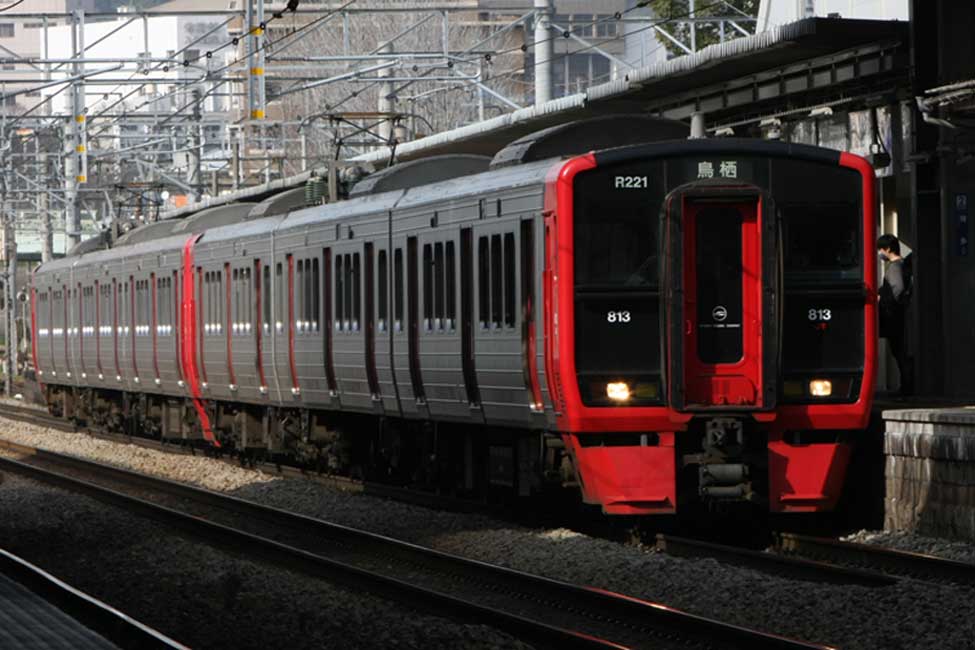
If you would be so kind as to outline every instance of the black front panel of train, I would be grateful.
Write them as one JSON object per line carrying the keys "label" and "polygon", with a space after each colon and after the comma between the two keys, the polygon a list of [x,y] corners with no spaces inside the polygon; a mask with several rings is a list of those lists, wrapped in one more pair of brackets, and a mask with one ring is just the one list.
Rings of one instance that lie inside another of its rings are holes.
{"label": "black front panel of train", "polygon": [[[577,176],[575,182],[574,223],[576,307],[576,365],[583,402],[589,406],[612,405],[606,394],[607,381],[625,381],[642,385],[627,405],[664,403],[661,363],[660,217],[666,195],[678,187],[701,180],[726,178],[731,182],[752,184],[767,194],[779,215],[782,260],[780,333],[781,363],[778,372],[778,403],[813,403],[855,401],[864,364],[864,305],[861,180],[858,173],[829,162],[732,154],[680,156],[607,164]],[[809,395],[809,381],[828,378],[833,384],[833,394],[826,398]],[[732,354],[723,342],[716,341],[715,359]],[[712,244],[723,239],[714,231]]]}
{"label": "black front panel of train", "polygon": [[664,194],[663,178],[644,175],[616,179],[628,175],[618,169],[595,170],[580,177],[576,183],[576,199],[574,204],[576,361],[580,392],[584,404],[594,406],[611,405],[606,391],[608,382],[627,381],[633,393],[628,405],[658,404],[662,402],[660,374],[660,339],[658,233],[659,207]]}
{"label": "black front panel of train", "polygon": [[[793,403],[854,402],[860,389],[864,360],[864,305],[861,180],[857,173],[845,168],[815,167],[795,161],[779,161],[776,166],[772,185],[783,220],[784,287],[782,401]],[[827,378],[833,386],[830,397],[815,397],[809,394],[809,381]]]}

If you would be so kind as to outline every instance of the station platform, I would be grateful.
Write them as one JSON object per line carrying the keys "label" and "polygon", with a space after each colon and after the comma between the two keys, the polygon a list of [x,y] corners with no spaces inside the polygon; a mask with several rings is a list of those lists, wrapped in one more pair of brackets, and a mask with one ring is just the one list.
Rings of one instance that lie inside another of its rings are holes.
{"label": "station platform", "polygon": [[883,429],[884,487],[884,529],[975,542],[975,405],[945,404],[926,405],[912,401],[897,404],[882,411]]}
{"label": "station platform", "polygon": [[0,548],[0,647],[4,650],[99,650],[137,648],[186,650],[186,647],[50,575],[34,565]]}
{"label": "station platform", "polygon": [[962,401],[935,396],[921,396],[899,397],[881,393],[874,398],[869,426],[857,434],[842,496],[832,522],[835,534],[848,534],[863,529],[910,530],[917,533],[922,531],[907,526],[904,516],[892,516],[892,505],[904,503],[889,501],[898,487],[892,480],[894,476],[892,463],[902,461],[891,461],[888,455],[887,422],[884,415],[898,411],[919,411],[928,412],[962,408],[966,406]]}

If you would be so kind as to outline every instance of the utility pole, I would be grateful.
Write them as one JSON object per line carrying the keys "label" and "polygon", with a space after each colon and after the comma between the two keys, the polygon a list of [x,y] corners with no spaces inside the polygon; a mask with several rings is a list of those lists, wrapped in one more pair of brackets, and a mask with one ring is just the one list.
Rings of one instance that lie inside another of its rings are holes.
{"label": "utility pole", "polygon": [[[41,222],[41,257],[42,263],[47,263],[53,259],[53,234],[51,216],[51,207],[48,193],[45,191],[37,194],[37,206]],[[41,173],[40,177],[46,180],[50,178],[50,171],[48,165],[48,154],[38,154],[40,165]]]}
{"label": "utility pole", "polygon": [[534,0],[535,17],[534,22],[534,46],[535,70],[535,106],[540,105],[552,99],[552,61],[554,48],[551,34],[550,21],[552,13],[552,0]]}
{"label": "utility pole", "polygon": [[[15,223],[8,204],[8,199],[10,186],[9,159],[5,156],[2,162],[2,174],[0,192],[0,216],[3,222],[3,258],[5,263],[3,295],[6,357],[4,367],[4,391],[7,396],[12,396],[15,391],[13,382],[17,367],[18,339],[16,321],[16,258]],[[6,135],[6,129],[4,124],[3,134]]]}
{"label": "utility pole", "polygon": [[[267,179],[269,163],[263,123],[266,108],[265,103],[266,94],[264,70],[265,56],[263,47],[264,39],[264,0],[248,0],[245,15],[248,32],[247,48],[248,54],[248,100],[249,116],[252,126],[251,142],[257,142],[262,151],[265,165],[265,176]],[[244,159],[249,158],[246,146],[243,151]]]}
{"label": "utility pole", "polygon": [[[80,207],[78,199],[78,185],[87,182],[87,146],[84,84],[82,80],[77,79],[71,83],[70,98],[72,113],[68,127],[69,137],[65,139],[65,171],[66,226],[67,244],[68,249],[81,242],[82,233]],[[77,10],[72,17],[72,29],[73,75],[78,78],[83,72],[82,58],[84,50],[84,10]]]}
{"label": "utility pole", "polygon": [[[379,86],[378,97],[378,104],[377,109],[380,114],[380,122],[378,128],[378,134],[382,140],[382,146],[389,144],[393,133],[392,126],[392,122],[387,116],[395,110],[394,105],[395,100],[392,96],[393,87],[391,81],[382,81]],[[393,48],[391,43],[385,43],[378,49],[382,54],[393,54]],[[387,78],[391,77],[391,68],[383,68],[378,71],[377,76],[381,78]],[[388,63],[386,60],[380,62],[381,64]]]}
{"label": "utility pole", "polygon": [[194,88],[191,92],[193,107],[193,123],[188,125],[189,137],[187,161],[187,184],[192,187],[194,202],[202,201],[202,189],[203,185],[201,169],[202,147],[202,130],[201,97],[200,90]]}

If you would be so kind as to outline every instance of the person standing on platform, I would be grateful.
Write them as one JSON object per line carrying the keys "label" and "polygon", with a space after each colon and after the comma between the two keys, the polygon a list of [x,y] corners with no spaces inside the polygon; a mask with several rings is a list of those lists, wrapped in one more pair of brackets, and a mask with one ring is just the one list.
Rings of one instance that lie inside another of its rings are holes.
{"label": "person standing on platform", "polygon": [[900,244],[896,236],[884,233],[877,241],[878,254],[886,264],[883,281],[879,294],[879,337],[887,339],[893,356],[897,364],[900,377],[899,395],[904,396],[913,394],[913,360],[907,355],[906,344],[906,309],[909,303],[913,287],[912,254],[902,258]]}

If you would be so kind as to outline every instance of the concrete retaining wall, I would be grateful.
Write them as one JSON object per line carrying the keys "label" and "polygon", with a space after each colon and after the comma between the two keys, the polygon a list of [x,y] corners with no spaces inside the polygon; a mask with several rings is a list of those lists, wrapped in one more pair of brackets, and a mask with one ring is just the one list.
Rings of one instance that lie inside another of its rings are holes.
{"label": "concrete retaining wall", "polygon": [[917,409],[884,411],[885,429],[885,529],[889,531],[907,531],[927,535],[975,541],[975,408],[953,408],[949,409]]}

